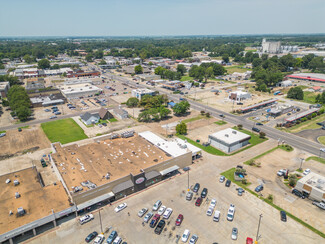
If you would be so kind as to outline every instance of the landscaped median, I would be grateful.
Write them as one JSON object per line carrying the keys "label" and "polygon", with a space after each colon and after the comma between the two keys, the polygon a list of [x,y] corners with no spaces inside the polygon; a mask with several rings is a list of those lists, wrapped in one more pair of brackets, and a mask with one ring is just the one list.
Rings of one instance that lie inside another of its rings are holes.
{"label": "landscaped median", "polygon": [[310,156],[312,157],[309,157],[305,160],[307,161],[312,160],[325,164],[325,159],[323,158],[318,157],[314,156]]}
{"label": "landscaped median", "polygon": [[44,123],[40,124],[44,132],[48,138],[52,143],[55,142],[59,142],[63,144],[64,144],[84,139],[88,138],[87,136],[79,125],[71,118],[66,118],[68,119],[63,119]]}
{"label": "landscaped median", "polygon": [[[220,174],[222,175],[226,177],[226,178],[230,180],[235,184],[246,190],[248,192],[249,192],[263,201],[267,203],[273,207],[280,211],[285,211],[289,217],[303,225],[317,234],[324,238],[325,238],[325,234],[297,217],[281,208],[273,203],[272,199],[265,198],[259,195],[255,192],[248,188],[248,186],[251,184],[248,182],[245,184],[239,181],[235,181],[234,176],[234,172],[237,170],[234,168],[232,168]],[[270,152],[271,151],[273,151],[279,147],[276,147],[266,152],[264,155]]]}
{"label": "landscaped median", "polygon": [[176,135],[180,138],[187,141],[188,142],[197,147],[208,153],[219,156],[231,156],[238,153],[248,149],[254,146],[267,140],[269,139],[265,138],[261,138],[256,134],[247,130],[243,129],[238,129],[236,126],[232,128],[234,129],[249,135],[251,136],[251,139],[249,141],[250,144],[247,146],[243,148],[232,153],[228,154],[224,152],[209,145],[210,146],[204,146],[201,144],[192,140],[189,138],[183,135]]}

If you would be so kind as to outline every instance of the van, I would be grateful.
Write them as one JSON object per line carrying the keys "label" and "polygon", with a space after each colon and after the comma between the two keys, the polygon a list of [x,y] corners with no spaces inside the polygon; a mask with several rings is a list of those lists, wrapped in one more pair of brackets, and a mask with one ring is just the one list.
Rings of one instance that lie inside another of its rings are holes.
{"label": "van", "polygon": [[219,222],[220,215],[220,211],[216,210],[213,217],[213,221],[218,222]]}
{"label": "van", "polygon": [[153,211],[157,211],[161,205],[163,203],[159,200],[157,200],[155,204],[153,206]]}

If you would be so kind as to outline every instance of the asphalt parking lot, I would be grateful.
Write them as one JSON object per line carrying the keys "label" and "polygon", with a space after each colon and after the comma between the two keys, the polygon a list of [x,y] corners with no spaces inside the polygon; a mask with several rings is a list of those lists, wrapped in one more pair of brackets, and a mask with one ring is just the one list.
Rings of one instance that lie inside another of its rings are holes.
{"label": "asphalt parking lot", "polygon": [[[217,202],[215,209],[221,211],[220,222],[215,222],[206,215],[208,204],[205,199],[200,207],[195,206],[195,200],[189,201],[185,200],[188,178],[187,172],[179,175],[174,178],[158,184],[144,191],[115,203],[111,206],[102,207],[101,216],[104,231],[107,227],[112,227],[110,231],[104,235],[106,239],[112,230],[116,230],[123,239],[129,243],[176,243],[176,235],[182,235],[185,229],[189,229],[191,234],[198,234],[198,243],[229,243],[234,242],[245,243],[246,237],[252,237],[255,241],[258,224],[259,214],[263,215],[260,227],[260,238],[259,243],[321,243],[324,239],[290,218],[285,222],[280,222],[280,212],[249,193],[245,192],[242,196],[238,196],[236,190],[237,186],[233,184],[228,188],[218,181],[220,173],[217,168],[217,161],[210,161],[203,164],[192,165],[190,175],[190,186],[199,181],[201,185],[200,192],[204,186],[208,188],[208,199],[216,198]],[[78,219],[64,223],[56,229],[34,239],[27,243],[84,243],[84,238],[92,231],[101,232],[98,212],[94,212],[95,219],[83,225],[78,224]],[[157,199],[162,200],[162,204],[173,209],[173,213],[167,222],[166,229],[159,235],[154,234],[154,229],[150,228],[148,224],[142,225],[143,219],[137,216],[138,211],[145,206],[151,210],[154,203]],[[225,219],[230,203],[234,204],[236,208],[234,220],[230,222]],[[118,213],[114,213],[114,207],[125,201],[129,207]],[[231,231],[233,227],[238,227],[238,241],[231,241]],[[175,227],[175,221],[179,213],[184,214],[184,220],[180,227]]]}

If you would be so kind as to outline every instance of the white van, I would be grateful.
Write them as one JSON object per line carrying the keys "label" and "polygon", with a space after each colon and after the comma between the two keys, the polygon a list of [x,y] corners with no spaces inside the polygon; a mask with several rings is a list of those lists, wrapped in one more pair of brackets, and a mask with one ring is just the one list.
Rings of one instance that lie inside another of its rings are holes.
{"label": "white van", "polygon": [[159,200],[157,200],[155,204],[153,206],[153,211],[157,211],[161,205],[163,203]]}
{"label": "white van", "polygon": [[90,221],[95,218],[94,217],[92,214],[88,214],[84,216],[79,219],[79,222],[81,225]]}
{"label": "white van", "polygon": [[213,221],[218,222],[219,222],[220,215],[220,211],[216,210],[214,214]]}

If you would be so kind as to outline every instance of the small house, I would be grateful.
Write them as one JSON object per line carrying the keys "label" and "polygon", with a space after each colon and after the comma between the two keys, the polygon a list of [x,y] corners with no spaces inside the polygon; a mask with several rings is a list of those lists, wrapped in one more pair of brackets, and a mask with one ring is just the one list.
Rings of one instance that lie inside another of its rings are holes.
{"label": "small house", "polygon": [[97,113],[91,114],[88,112],[86,112],[86,113],[80,116],[82,122],[87,125],[95,124],[99,122],[100,118],[99,114]]}

